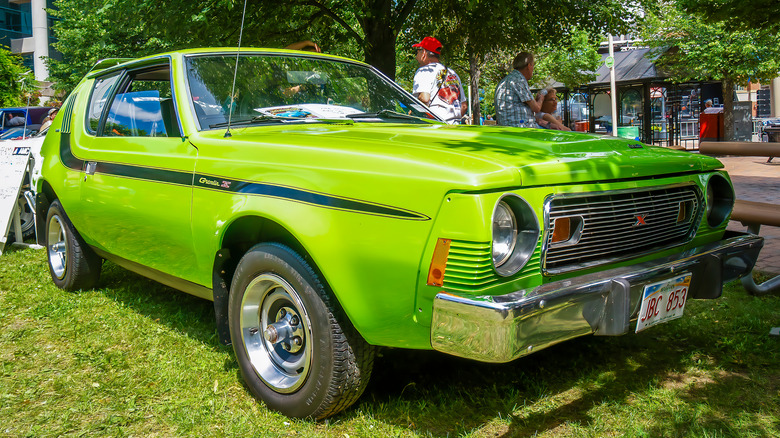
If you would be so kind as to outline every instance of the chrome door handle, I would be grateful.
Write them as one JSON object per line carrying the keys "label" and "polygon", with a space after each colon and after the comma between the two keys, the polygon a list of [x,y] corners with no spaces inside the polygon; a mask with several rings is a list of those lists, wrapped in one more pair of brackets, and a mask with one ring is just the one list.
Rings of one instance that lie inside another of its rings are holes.
{"label": "chrome door handle", "polygon": [[95,173],[97,164],[96,162],[86,162],[85,169],[85,174],[88,175],[92,175]]}

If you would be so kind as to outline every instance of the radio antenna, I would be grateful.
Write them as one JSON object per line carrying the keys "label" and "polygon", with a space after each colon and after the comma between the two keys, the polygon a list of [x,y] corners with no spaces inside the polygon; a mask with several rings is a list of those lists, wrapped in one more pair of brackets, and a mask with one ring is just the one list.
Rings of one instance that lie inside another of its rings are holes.
{"label": "radio antenna", "polygon": [[232,119],[232,115],[235,99],[235,89],[238,65],[243,32],[244,23],[246,10],[247,0],[245,0],[243,8],[239,39],[238,44],[238,48],[236,56],[236,61],[234,70],[234,74],[231,93],[230,97],[229,114],[227,129],[226,134],[225,132],[224,137],[231,137],[232,135],[230,132],[230,127]]}

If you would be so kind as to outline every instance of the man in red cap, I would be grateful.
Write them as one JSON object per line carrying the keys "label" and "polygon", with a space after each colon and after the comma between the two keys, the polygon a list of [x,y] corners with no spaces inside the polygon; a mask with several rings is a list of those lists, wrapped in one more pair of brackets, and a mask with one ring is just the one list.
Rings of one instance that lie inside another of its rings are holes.
{"label": "man in red cap", "polygon": [[466,112],[467,104],[459,76],[452,70],[444,66],[439,59],[441,52],[442,44],[436,39],[432,37],[425,37],[418,43],[413,45],[417,50],[416,58],[420,66],[415,74],[412,93],[420,100],[427,105],[434,114],[449,124],[458,124]]}

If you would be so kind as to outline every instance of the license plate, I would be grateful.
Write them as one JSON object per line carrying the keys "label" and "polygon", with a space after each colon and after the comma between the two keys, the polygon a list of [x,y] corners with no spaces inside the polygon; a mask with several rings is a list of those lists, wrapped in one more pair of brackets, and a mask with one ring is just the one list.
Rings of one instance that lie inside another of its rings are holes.
{"label": "license plate", "polygon": [[641,307],[637,321],[636,332],[640,331],[657,324],[673,320],[682,317],[692,276],[690,273],[685,273],[676,277],[645,286],[642,297]]}

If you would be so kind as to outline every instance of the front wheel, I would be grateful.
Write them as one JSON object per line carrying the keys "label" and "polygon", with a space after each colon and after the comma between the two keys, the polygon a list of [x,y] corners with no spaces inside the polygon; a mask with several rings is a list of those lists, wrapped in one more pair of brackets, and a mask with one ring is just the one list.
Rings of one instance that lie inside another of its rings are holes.
{"label": "front wheel", "polygon": [[353,404],[360,396],[368,383],[374,358],[374,348],[365,341],[349,322],[314,270],[294,250],[279,244],[258,244],[242,257],[235,272],[229,299],[229,323],[232,342],[242,376],[252,393],[271,408],[291,417],[321,419],[335,414]]}

